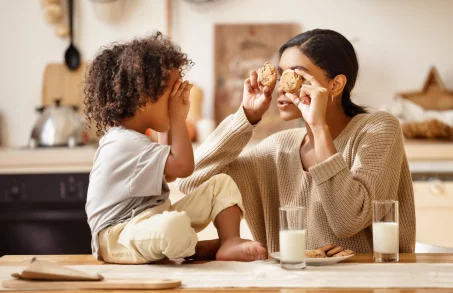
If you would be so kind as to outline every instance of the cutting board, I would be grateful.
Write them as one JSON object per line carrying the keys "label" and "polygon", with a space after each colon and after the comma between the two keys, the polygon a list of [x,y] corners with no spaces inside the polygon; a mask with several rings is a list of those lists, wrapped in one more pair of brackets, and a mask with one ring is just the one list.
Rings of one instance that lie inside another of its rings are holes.
{"label": "cutting board", "polygon": [[85,75],[86,63],[81,63],[81,66],[77,70],[73,71],[69,70],[64,63],[48,63],[45,69],[43,81],[42,102],[43,105],[53,105],[56,98],[61,98],[63,105],[78,105],[82,111],[84,98],[83,89],[83,83]]}
{"label": "cutting board", "polygon": [[[84,103],[84,80],[87,67],[86,63],[82,62],[79,68],[74,71],[69,70],[64,63],[51,63],[47,64],[44,73],[42,92],[42,105],[45,106],[54,104],[57,98],[61,99],[61,105],[73,105],[78,106],[80,115],[83,115],[85,106]],[[99,139],[95,132],[96,130],[94,122],[88,130],[87,129],[88,140],[93,142]]]}
{"label": "cutting board", "polygon": [[178,280],[158,279],[122,279],[118,278],[112,279],[105,279],[101,274],[91,274],[75,269],[62,266],[56,263],[43,260],[38,260],[34,257],[28,267],[21,272],[12,274],[15,279],[4,280],[1,285],[5,288],[18,289],[52,290],[75,289],[166,289],[179,287],[182,282]]}
{"label": "cutting board", "polygon": [[43,260],[39,260],[33,257],[29,266],[24,269],[21,273],[15,273],[11,275],[17,279],[34,280],[68,281],[99,281],[103,279],[103,276],[98,274],[89,274],[85,272],[62,266],[56,263],[51,262]]}
{"label": "cutting board", "polygon": [[105,279],[101,281],[35,281],[11,279],[9,280],[4,280],[2,284],[4,288],[17,289],[51,290],[86,289],[124,289],[122,290],[131,289],[169,289],[178,287],[181,285],[181,281],[177,280],[164,280],[158,279],[154,280],[150,279]]}

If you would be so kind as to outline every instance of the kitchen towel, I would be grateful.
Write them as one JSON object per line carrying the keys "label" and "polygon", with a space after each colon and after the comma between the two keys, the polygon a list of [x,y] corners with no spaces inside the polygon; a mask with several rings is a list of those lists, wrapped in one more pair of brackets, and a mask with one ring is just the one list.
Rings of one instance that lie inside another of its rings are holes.
{"label": "kitchen towel", "polygon": [[[252,287],[273,288],[277,287],[286,288],[453,288],[453,264],[441,263],[432,264],[424,263],[389,263],[385,264],[341,263],[335,265],[314,267],[310,266],[301,271],[293,271],[283,270],[275,260],[266,260],[248,263],[218,261],[201,264],[167,265],[93,265],[67,266],[90,273],[101,273],[106,279],[117,278],[135,279],[140,278],[147,279],[151,278],[174,279],[182,280],[183,288],[214,288],[225,287],[248,288]],[[26,267],[12,266],[0,267],[0,279],[8,279],[11,273],[22,271]]]}
{"label": "kitchen towel", "polygon": [[383,106],[381,109],[390,113],[398,118],[402,123],[409,122],[419,122],[434,119],[436,119],[442,122],[451,127],[453,127],[453,110],[445,110],[441,111],[435,110],[427,110],[407,99],[403,98],[397,95],[391,103]]}

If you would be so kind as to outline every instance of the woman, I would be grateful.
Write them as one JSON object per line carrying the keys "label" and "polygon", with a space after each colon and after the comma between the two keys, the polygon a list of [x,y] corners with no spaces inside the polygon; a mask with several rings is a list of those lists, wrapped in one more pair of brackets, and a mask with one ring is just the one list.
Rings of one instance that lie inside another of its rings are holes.
{"label": "woman", "polygon": [[358,73],[358,62],[353,46],[345,37],[334,31],[317,29],[300,34],[289,41],[280,48],[279,74],[289,68],[294,69],[305,80],[299,96],[283,92],[279,88],[277,102],[283,121],[304,118],[306,127],[279,132],[263,141],[250,151],[240,154],[251,138],[254,127],[260,120],[272,101],[273,88],[264,87],[257,82],[257,73],[253,71],[245,82],[242,107],[234,114],[225,119],[216,130],[196,152],[196,173],[178,184],[182,191],[189,192],[216,174],[226,173],[234,179],[242,193],[246,219],[255,239],[263,243],[270,252],[278,251],[279,219],[278,210],[281,205],[297,205],[307,207],[307,248],[311,249],[332,243],[360,252],[372,252],[372,199],[390,199],[399,200],[400,229],[400,252],[413,252],[415,244],[415,218],[412,182],[404,149],[402,136],[398,120],[385,112],[366,113],[365,109],[353,103],[350,98]]}

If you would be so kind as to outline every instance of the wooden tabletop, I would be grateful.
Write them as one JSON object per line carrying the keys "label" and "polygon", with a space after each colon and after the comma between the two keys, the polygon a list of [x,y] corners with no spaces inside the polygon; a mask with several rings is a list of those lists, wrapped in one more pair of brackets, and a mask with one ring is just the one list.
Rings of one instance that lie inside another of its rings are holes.
{"label": "wooden tabletop", "polygon": [[[224,289],[215,288],[211,289],[181,289],[167,290],[164,292],[173,293],[178,292],[182,293],[189,292],[216,292],[220,291],[224,293],[243,293],[247,292],[286,293],[312,293],[316,292],[343,293],[349,292],[360,293],[417,293],[440,292],[453,292],[453,289],[349,289],[345,288],[341,289],[288,289],[266,288],[226,288]],[[400,254],[400,263],[453,263],[453,254]],[[43,260],[54,261],[63,265],[99,265],[103,263],[96,260],[90,255],[51,255],[38,257]],[[4,256],[0,258],[0,266],[23,266],[28,265],[33,256],[27,255],[19,256]],[[373,263],[372,254],[357,254],[344,262]],[[68,292],[91,292],[95,293],[110,292],[131,292],[133,291],[121,290],[108,291],[98,290],[76,290]],[[161,263],[172,263],[176,265],[194,262],[172,261],[165,261]],[[44,291],[48,293],[59,292],[62,291]],[[134,292],[148,292],[144,290]],[[28,292],[38,292],[36,291],[25,291]]]}

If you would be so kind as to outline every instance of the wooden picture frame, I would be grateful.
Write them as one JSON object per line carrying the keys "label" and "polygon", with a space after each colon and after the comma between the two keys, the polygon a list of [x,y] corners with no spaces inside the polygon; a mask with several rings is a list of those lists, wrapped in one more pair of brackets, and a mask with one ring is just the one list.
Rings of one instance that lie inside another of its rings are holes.
{"label": "wooden picture frame", "polygon": [[[278,63],[278,50],[284,43],[301,32],[301,28],[299,24],[295,23],[284,23],[280,24],[219,24],[215,26],[215,120],[217,125],[229,115],[235,113],[241,105],[242,101],[243,89],[244,80],[248,77],[251,70],[257,70],[267,61],[273,64],[277,67]],[[286,122],[281,119],[275,99],[277,93],[273,93],[274,98],[270,108],[264,116],[261,122],[254,132],[253,140],[260,140],[276,132],[287,129],[302,126],[302,119]]]}

